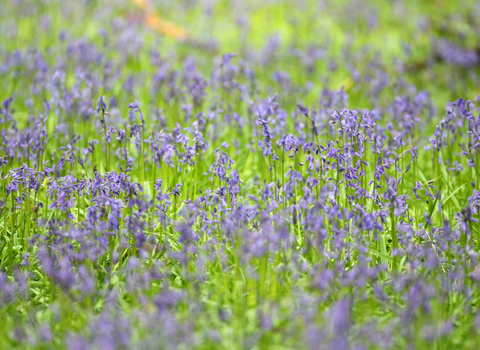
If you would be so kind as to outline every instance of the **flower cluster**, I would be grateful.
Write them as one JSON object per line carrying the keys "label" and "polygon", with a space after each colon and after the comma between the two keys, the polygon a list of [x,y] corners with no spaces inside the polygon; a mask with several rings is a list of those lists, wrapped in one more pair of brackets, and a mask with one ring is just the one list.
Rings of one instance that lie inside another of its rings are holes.
{"label": "flower cluster", "polygon": [[[272,36],[261,49],[245,42],[237,54],[209,52],[210,46],[191,39],[175,45],[174,53],[158,49],[141,23],[150,24],[149,9],[141,18],[107,20],[95,41],[64,30],[51,46],[39,41],[37,49],[0,44],[0,94],[7,94],[0,105],[0,283],[0,348],[139,349],[275,348],[348,349],[387,348],[474,348],[480,339],[480,222],[480,114],[477,100],[457,97],[472,92],[464,86],[478,85],[479,51],[445,38],[434,41],[424,62],[416,62],[417,57],[405,46],[405,56],[389,59],[367,45],[353,45],[357,28],[376,29],[380,14],[375,6],[352,0],[343,5],[328,7],[351,32],[338,51],[331,42],[309,37],[309,47],[296,42],[284,49],[280,36]],[[23,35],[18,26],[0,15],[1,39],[18,32],[18,44]],[[90,13],[95,19],[120,13],[119,4]],[[47,15],[42,26],[49,37],[54,24]],[[237,23],[243,34],[246,20],[241,9]],[[72,16],[70,5],[59,5],[64,16]],[[433,77],[434,83],[422,84],[417,75]],[[26,7],[12,8],[7,10],[30,14]],[[184,45],[191,45],[191,54],[183,55]],[[282,2],[272,1],[271,6],[282,10]],[[449,93],[437,94],[441,84]]]}

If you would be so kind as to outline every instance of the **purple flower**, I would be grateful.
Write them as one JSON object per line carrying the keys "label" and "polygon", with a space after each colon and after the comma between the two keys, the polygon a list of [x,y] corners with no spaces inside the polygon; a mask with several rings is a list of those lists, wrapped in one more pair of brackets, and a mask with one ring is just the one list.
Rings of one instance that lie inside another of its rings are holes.
{"label": "purple flower", "polygon": [[103,100],[103,97],[100,97],[97,104],[96,111],[98,114],[101,111],[102,114],[105,114],[106,110],[108,107]]}

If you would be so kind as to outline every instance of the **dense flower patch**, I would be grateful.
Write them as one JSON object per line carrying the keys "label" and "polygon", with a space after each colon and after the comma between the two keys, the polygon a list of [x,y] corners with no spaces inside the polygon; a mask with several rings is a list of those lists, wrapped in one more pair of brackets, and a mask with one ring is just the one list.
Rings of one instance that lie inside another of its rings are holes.
{"label": "dense flower patch", "polygon": [[[61,31],[49,50],[0,44],[0,68],[4,99],[0,106],[0,290],[0,348],[137,349],[261,349],[474,348],[479,341],[480,259],[480,115],[475,97],[437,101],[427,89],[419,89],[408,71],[439,78],[443,75],[459,78],[451,94],[471,92],[456,85],[478,84],[479,52],[446,39],[436,40],[420,64],[410,55],[390,66],[366,46],[359,50],[347,42],[342,53],[329,54],[327,47],[311,38],[310,48],[282,51],[275,36],[262,48],[235,54],[208,53],[208,64],[199,49],[181,60],[154,48],[137,22],[112,22],[115,35],[101,30],[96,42]],[[338,61],[348,68],[348,78],[335,85],[328,77],[343,75]]]}

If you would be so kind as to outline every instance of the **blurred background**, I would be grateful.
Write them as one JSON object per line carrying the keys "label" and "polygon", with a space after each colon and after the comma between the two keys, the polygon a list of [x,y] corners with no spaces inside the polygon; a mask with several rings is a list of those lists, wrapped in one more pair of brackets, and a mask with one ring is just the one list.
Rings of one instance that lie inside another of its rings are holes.
{"label": "blurred background", "polygon": [[[186,0],[168,1],[154,0],[82,1],[35,0],[3,1],[0,11],[0,54],[3,58],[2,72],[12,74],[11,66],[15,60],[14,52],[35,52],[43,54],[46,62],[51,63],[64,53],[80,50],[78,55],[103,56],[98,66],[92,65],[91,69],[109,69],[115,71],[114,64],[109,66],[109,60],[129,64],[129,72],[142,72],[136,79],[149,79],[164,63],[173,68],[186,67],[194,61],[196,68],[208,75],[217,66],[225,53],[236,53],[235,61],[241,69],[251,69],[258,81],[266,82],[265,92],[286,92],[290,89],[305,89],[307,101],[310,94],[317,97],[322,88],[338,89],[343,86],[348,93],[350,102],[360,108],[372,108],[379,101],[405,89],[429,90],[435,102],[442,107],[448,101],[461,97],[474,100],[479,93],[480,51],[480,3],[475,1],[438,1],[286,0]],[[3,79],[1,98],[6,98],[18,83],[15,79]],[[132,94],[137,98],[141,95],[140,88]],[[400,80],[391,80],[392,75],[401,76]]]}

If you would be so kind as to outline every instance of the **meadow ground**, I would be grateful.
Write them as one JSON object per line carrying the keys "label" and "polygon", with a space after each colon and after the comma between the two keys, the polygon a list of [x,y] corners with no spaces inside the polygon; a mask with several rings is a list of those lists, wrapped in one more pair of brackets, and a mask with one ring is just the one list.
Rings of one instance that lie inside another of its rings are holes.
{"label": "meadow ground", "polygon": [[480,40],[480,5],[473,1],[328,1],[298,0],[108,1],[13,0],[0,5],[0,349],[477,349],[480,341]]}

